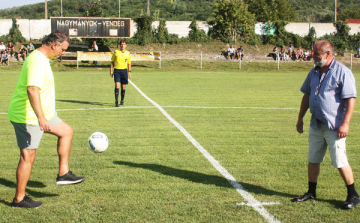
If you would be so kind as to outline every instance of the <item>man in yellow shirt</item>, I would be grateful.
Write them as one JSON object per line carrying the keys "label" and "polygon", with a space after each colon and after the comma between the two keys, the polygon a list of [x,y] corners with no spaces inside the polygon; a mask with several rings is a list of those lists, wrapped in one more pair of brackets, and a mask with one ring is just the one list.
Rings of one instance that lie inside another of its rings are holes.
{"label": "man in yellow shirt", "polygon": [[57,150],[59,157],[59,171],[56,184],[61,185],[79,183],[85,180],[85,177],[78,177],[71,173],[69,169],[69,158],[73,134],[73,130],[71,126],[60,119],[57,115],[55,109],[55,96],[54,77],[48,60],[57,58],[64,54],[69,45],[70,40],[68,36],[61,32],[52,32],[44,41],[43,45],[28,56],[23,65],[8,111],[8,117],[14,127],[16,135],[18,147],[20,148],[20,159],[16,174],[17,180],[16,193],[12,205],[13,207],[30,208],[39,208],[43,203],[39,201],[34,201],[25,194],[26,187],[36,155],[36,151],[40,143],[43,133],[49,133],[58,137],[58,143]]}
{"label": "man in yellow shirt", "polygon": [[119,94],[120,82],[121,84],[121,98],[120,105],[124,105],[125,90],[128,83],[128,79],[131,78],[131,57],[130,52],[126,50],[126,48],[127,44],[125,40],[121,40],[120,43],[120,50],[115,50],[114,54],[113,54],[111,59],[110,76],[114,77],[115,87],[115,106],[119,108],[118,98]]}

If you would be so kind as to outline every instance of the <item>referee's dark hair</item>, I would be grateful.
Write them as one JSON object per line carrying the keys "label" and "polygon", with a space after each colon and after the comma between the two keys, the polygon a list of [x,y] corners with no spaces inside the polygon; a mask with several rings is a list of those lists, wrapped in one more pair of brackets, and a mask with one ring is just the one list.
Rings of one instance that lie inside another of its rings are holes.
{"label": "referee's dark hair", "polygon": [[120,40],[120,45],[123,41],[126,45],[127,43],[125,39],[121,39],[123,40]]}

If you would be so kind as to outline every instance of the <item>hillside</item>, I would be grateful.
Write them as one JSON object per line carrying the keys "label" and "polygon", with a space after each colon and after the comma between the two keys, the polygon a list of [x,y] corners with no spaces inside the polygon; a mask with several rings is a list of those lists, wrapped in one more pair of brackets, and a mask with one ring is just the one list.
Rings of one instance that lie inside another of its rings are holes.
{"label": "hillside", "polygon": [[[210,18],[214,4],[217,0],[150,0],[150,12],[155,20],[163,18],[169,21],[173,20],[184,21],[195,19],[199,21],[205,21]],[[334,0],[288,0],[294,9],[296,16],[290,22],[333,22],[334,18]],[[62,0],[63,10],[63,17],[69,17],[86,16],[88,10],[92,3],[99,2],[102,8],[102,15],[105,17],[119,17],[119,1],[115,0]],[[13,18],[40,19],[45,18],[44,3],[39,3],[8,9],[0,10],[0,18],[5,19]],[[147,1],[143,0],[121,0],[120,16],[134,19],[143,13],[147,13]],[[337,0],[337,10],[338,20],[349,18],[360,18],[360,0]],[[61,15],[60,0],[48,0],[48,17],[57,17]],[[281,1],[288,1],[286,0],[278,0]]]}

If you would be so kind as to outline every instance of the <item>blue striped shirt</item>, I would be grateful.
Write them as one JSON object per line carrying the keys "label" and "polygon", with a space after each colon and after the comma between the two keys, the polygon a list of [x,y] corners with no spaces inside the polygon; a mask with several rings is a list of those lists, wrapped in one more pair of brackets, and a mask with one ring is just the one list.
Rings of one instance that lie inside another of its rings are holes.
{"label": "blue striped shirt", "polygon": [[352,98],[356,98],[356,89],[354,77],[352,73],[347,67],[333,59],[328,69],[323,74],[325,78],[322,78],[318,67],[314,67],[309,73],[300,90],[303,93],[309,95],[309,103],[310,111],[312,115],[311,120],[310,127],[314,129],[320,129],[320,123],[326,123],[328,128],[332,130],[338,129],[342,122],[345,114],[345,99]]}

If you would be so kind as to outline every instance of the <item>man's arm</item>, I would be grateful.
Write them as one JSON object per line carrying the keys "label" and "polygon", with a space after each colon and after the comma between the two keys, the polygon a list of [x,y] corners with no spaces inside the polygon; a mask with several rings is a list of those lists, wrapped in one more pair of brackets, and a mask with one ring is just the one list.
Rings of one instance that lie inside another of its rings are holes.
{"label": "man's arm", "polygon": [[110,76],[113,77],[113,72],[114,62],[111,62],[110,71]]}
{"label": "man's arm", "polygon": [[299,113],[298,118],[297,125],[296,123],[297,132],[299,133],[303,133],[303,118],[305,115],[309,107],[309,96],[308,94],[304,94],[302,99]]}
{"label": "man's arm", "polygon": [[128,64],[128,77],[130,80],[131,76],[131,64]]}
{"label": "man's arm", "polygon": [[338,130],[337,135],[338,138],[343,138],[347,136],[349,131],[349,126],[352,115],[354,110],[356,98],[349,98],[348,99],[344,99],[346,100],[345,105],[345,113],[343,121]]}
{"label": "man's arm", "polygon": [[30,103],[38,119],[40,127],[41,130],[46,131],[51,131],[51,127],[49,122],[48,121],[45,117],[41,106],[40,92],[38,87],[32,86],[28,86],[27,89],[28,96],[30,101]]}

